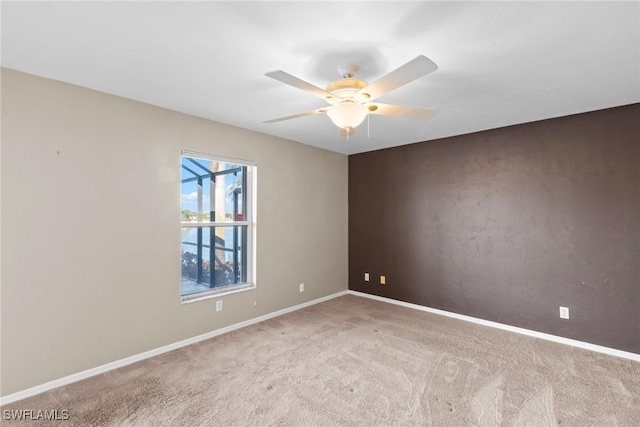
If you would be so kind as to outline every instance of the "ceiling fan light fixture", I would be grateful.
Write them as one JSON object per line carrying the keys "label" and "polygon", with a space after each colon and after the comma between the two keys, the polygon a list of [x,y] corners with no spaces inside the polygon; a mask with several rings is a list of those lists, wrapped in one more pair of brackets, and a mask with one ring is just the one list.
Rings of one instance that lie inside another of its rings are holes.
{"label": "ceiling fan light fixture", "polygon": [[426,75],[438,69],[437,65],[424,55],[420,55],[370,84],[354,76],[358,69],[358,65],[348,65],[339,69],[343,78],[332,82],[324,89],[304,81],[281,70],[267,72],[266,76],[302,90],[325,100],[330,106],[280,118],[265,121],[265,123],[273,123],[305,116],[326,113],[330,119],[340,130],[340,135],[348,137],[355,133],[355,128],[360,125],[369,114],[410,118],[417,119],[428,119],[435,114],[437,110],[398,105],[371,103],[383,95]]}
{"label": "ceiling fan light fixture", "polygon": [[328,109],[327,114],[333,123],[340,128],[354,128],[361,124],[369,113],[369,109],[364,105],[354,102],[347,101],[333,106]]}

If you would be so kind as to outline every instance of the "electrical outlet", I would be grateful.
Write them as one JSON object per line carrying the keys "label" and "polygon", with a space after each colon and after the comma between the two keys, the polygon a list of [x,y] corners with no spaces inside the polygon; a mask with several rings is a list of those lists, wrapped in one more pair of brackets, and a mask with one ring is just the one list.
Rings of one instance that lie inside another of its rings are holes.
{"label": "electrical outlet", "polygon": [[221,300],[217,300],[216,303],[216,311],[218,312],[223,310],[223,301]]}
{"label": "electrical outlet", "polygon": [[366,272],[364,274],[364,280],[367,282],[369,282],[370,279],[369,274],[370,273]]}
{"label": "electrical outlet", "polygon": [[386,276],[382,275],[380,277],[380,284],[385,285],[386,283]]}
{"label": "electrical outlet", "polygon": [[570,308],[561,306],[559,307],[560,317],[562,319],[569,319],[569,309]]}
{"label": "electrical outlet", "polygon": [[300,293],[304,292],[305,287],[304,283],[301,283],[299,286],[299,291]]}

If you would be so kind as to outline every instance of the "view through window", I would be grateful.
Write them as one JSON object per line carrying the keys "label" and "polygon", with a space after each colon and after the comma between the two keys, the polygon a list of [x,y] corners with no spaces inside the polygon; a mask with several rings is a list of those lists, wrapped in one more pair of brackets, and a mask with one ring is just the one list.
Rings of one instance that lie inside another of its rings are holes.
{"label": "view through window", "polygon": [[193,153],[183,152],[182,158],[181,201],[182,212],[181,227],[181,294],[183,300],[252,286],[251,274],[252,214],[251,207],[254,169],[256,165],[246,162]]}

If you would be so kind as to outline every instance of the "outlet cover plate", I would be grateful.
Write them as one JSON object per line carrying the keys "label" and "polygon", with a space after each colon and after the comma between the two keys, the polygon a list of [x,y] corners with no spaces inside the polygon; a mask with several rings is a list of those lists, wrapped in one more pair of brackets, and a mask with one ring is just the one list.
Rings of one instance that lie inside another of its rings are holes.
{"label": "outlet cover plate", "polygon": [[569,319],[569,309],[570,308],[561,306],[559,307],[560,317],[562,319]]}
{"label": "outlet cover plate", "polygon": [[223,301],[221,300],[217,300],[216,303],[216,312],[224,310],[223,309]]}
{"label": "outlet cover plate", "polygon": [[305,287],[304,283],[301,283],[299,286],[299,291],[300,293],[304,292]]}

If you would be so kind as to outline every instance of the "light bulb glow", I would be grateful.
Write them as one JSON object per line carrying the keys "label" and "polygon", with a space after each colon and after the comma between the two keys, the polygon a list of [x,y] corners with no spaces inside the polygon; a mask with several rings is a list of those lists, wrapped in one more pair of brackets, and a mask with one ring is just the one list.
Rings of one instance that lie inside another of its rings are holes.
{"label": "light bulb glow", "polygon": [[346,101],[328,108],[327,114],[335,125],[341,128],[354,128],[361,124],[367,116],[369,112],[368,108],[361,104],[350,101]]}

